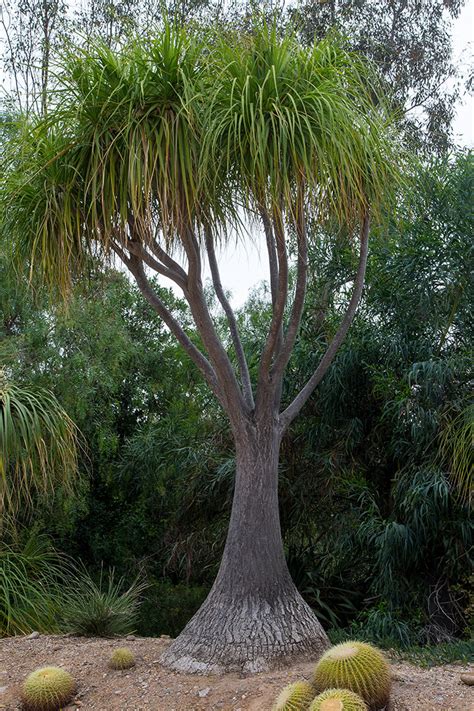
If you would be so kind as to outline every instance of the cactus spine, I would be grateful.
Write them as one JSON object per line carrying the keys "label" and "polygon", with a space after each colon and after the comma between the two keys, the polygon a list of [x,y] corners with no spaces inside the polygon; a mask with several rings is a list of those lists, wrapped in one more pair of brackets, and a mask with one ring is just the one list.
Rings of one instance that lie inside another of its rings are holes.
{"label": "cactus spine", "polygon": [[367,711],[367,706],[363,699],[358,695],[351,691],[346,689],[329,689],[316,697],[309,707],[309,711]]}
{"label": "cactus spine", "polygon": [[130,668],[136,664],[134,655],[129,648],[116,648],[112,654],[109,662],[109,666],[113,669],[118,670],[122,670]]}

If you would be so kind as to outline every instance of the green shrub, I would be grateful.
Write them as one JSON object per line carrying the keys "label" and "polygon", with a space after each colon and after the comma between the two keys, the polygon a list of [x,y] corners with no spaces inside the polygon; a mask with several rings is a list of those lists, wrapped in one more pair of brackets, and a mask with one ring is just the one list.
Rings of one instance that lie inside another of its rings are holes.
{"label": "green shrub", "polygon": [[386,603],[382,602],[360,613],[354,621],[346,628],[332,628],[328,632],[331,641],[335,644],[354,638],[377,645],[383,648],[407,649],[411,646],[419,643],[422,635],[422,614],[420,610],[412,609],[410,618],[404,619],[401,610],[392,610]]}
{"label": "green shrub", "polygon": [[391,654],[399,659],[404,660],[421,667],[430,667],[461,662],[466,665],[471,663],[474,656],[474,640],[459,640],[452,642],[434,645],[418,646],[413,646],[407,649],[396,651],[392,650]]}
{"label": "green shrub", "polygon": [[105,577],[102,569],[97,584],[84,569],[76,577],[73,584],[63,598],[62,607],[62,627],[64,631],[78,635],[89,636],[109,637],[119,635],[125,635],[133,632],[137,621],[142,592],[147,586],[144,580],[139,577],[126,589],[124,579],[114,580],[114,571],[110,569]]}

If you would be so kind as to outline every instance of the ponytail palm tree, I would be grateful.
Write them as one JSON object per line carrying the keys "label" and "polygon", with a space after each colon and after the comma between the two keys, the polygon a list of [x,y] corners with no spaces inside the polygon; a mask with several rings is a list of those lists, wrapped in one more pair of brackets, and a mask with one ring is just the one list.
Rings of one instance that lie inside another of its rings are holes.
{"label": "ponytail palm tree", "polygon": [[[387,187],[396,177],[392,140],[367,67],[332,40],[304,50],[293,37],[279,38],[271,28],[255,29],[249,36],[215,38],[203,46],[188,32],[167,27],[154,41],[138,41],[116,53],[101,45],[78,54],[65,65],[58,103],[50,108],[47,120],[25,128],[9,161],[3,182],[2,228],[14,238],[18,252],[33,271],[66,294],[89,249],[105,257],[116,254],[133,276],[145,298],[158,313],[201,372],[229,420],[236,447],[235,490],[229,530],[220,570],[206,602],[163,656],[164,663],[186,671],[263,670],[307,653],[320,654],[327,645],[327,636],[293,584],[286,565],[278,512],[278,461],[281,438],[325,374],[354,317],[363,287],[371,215],[377,215]],[[336,221],[351,235],[359,256],[352,293],[340,323],[307,384],[282,406],[282,384],[302,319],[308,270],[308,216],[317,221]],[[256,374],[252,377],[236,319],[221,282],[216,248],[234,226],[242,232],[257,220],[261,222],[268,254],[271,288],[271,317]],[[152,271],[181,288],[202,340],[198,347],[152,285]],[[230,347],[220,338],[203,290],[203,268],[208,262],[215,294],[228,322]],[[289,235],[294,235],[297,245],[295,286],[290,288]]]}

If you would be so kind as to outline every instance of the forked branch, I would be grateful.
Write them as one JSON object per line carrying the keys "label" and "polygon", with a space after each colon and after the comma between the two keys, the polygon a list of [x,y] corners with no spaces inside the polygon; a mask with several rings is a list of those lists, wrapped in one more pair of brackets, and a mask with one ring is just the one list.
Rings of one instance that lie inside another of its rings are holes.
{"label": "forked branch", "polygon": [[282,214],[275,210],[273,216],[273,226],[269,225],[268,216],[264,221],[269,257],[272,294],[272,317],[268,334],[263,350],[260,362],[257,391],[257,410],[266,407],[269,391],[274,389],[270,380],[270,370],[273,359],[277,356],[283,341],[282,335],[283,321],[288,292],[288,259],[285,240],[285,233]]}
{"label": "forked branch", "polygon": [[191,229],[184,229],[180,237],[188,259],[189,271],[183,292],[191,310],[195,323],[215,372],[225,403],[225,409],[231,421],[237,424],[239,420],[239,415],[248,415],[250,410],[239,384],[232,364],[226,350],[216,332],[204,294],[201,276],[202,272],[202,266],[199,242]]}
{"label": "forked branch", "polygon": [[129,251],[140,259],[152,269],[159,274],[168,278],[173,281],[183,289],[185,288],[186,280],[176,271],[166,266],[151,255],[143,244],[129,240],[126,245],[126,246]]}
{"label": "forked branch", "polygon": [[216,374],[211,364],[201,351],[194,345],[182,327],[172,314],[168,308],[155,291],[147,278],[143,266],[143,262],[136,256],[132,252],[128,258],[126,254],[118,245],[112,245],[112,248],[128,268],[134,277],[140,290],[148,302],[157,313],[170,330],[201,372],[221,404],[224,405]]}
{"label": "forked branch", "polygon": [[361,229],[359,263],[351,299],[340,325],[334,337],[315,371],[306,384],[291,403],[280,416],[280,428],[281,432],[285,431],[304,405],[329,368],[354,318],[362,293],[367,261],[370,219],[367,213],[363,220]]}
{"label": "forked branch", "polygon": [[295,294],[288,326],[281,349],[271,370],[271,374],[272,380],[278,382],[282,377],[291,355],[296,339],[300,325],[303,312],[306,292],[308,268],[308,250],[306,226],[303,203],[301,199],[298,206],[296,220],[297,242],[297,274],[295,290]]}

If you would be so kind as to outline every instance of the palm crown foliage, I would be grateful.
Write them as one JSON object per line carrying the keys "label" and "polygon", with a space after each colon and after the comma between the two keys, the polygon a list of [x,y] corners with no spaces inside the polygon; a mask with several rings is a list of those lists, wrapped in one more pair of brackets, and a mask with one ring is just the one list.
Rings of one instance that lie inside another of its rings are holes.
{"label": "palm crown foliage", "polygon": [[376,211],[396,172],[388,123],[370,66],[343,49],[340,42],[332,38],[304,50],[291,35],[282,39],[269,26],[245,36],[209,37],[206,43],[189,31],[168,25],[156,39],[133,41],[117,53],[98,43],[65,59],[63,77],[47,119],[30,122],[18,129],[18,140],[11,140],[2,183],[2,229],[14,239],[20,255],[66,293],[73,272],[92,243],[108,254],[112,244],[125,244],[131,224],[142,242],[159,233],[165,244],[178,243],[184,229],[199,233],[213,225],[221,229],[238,218],[238,204],[293,219],[303,197],[311,200],[322,220],[332,216],[343,222]]}
{"label": "palm crown foliage", "polygon": [[392,147],[387,138],[387,126],[380,97],[377,112],[374,103],[377,81],[371,67],[359,57],[346,51],[339,40],[329,38],[304,49],[291,34],[280,40],[275,29],[264,27],[249,37],[235,37],[220,43],[216,51],[218,66],[222,67],[212,85],[208,128],[205,133],[204,159],[214,166],[223,164],[223,174],[231,177],[251,206],[287,210],[291,215],[295,204],[295,193],[301,192],[316,205],[322,218],[335,215],[342,221],[350,221],[364,213],[370,204],[376,209],[387,188],[387,181],[393,172]]}

